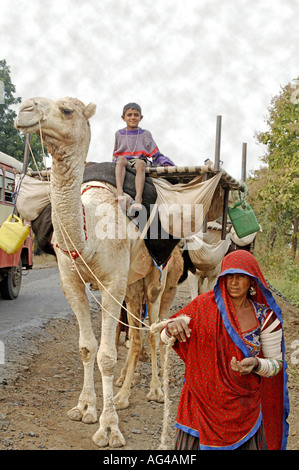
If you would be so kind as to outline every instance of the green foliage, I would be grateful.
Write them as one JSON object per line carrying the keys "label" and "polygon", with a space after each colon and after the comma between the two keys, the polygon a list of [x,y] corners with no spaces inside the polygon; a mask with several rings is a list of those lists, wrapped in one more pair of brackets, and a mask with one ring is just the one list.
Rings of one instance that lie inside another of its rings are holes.
{"label": "green foliage", "polygon": [[[22,99],[14,96],[16,90],[15,85],[11,82],[10,69],[5,60],[0,60],[0,80],[4,85],[4,103],[0,105],[0,151],[12,156],[18,160],[23,161],[24,150],[25,146],[25,136],[14,127],[14,122],[16,117],[16,113],[12,107],[21,103]],[[43,155],[39,137],[35,133],[31,137],[31,147],[35,158],[40,168],[43,168]],[[30,164],[34,170],[35,166],[31,160]]]}
{"label": "green foliage", "polygon": [[267,152],[261,159],[268,166],[255,172],[250,182],[254,188],[257,182],[258,189],[253,197],[253,203],[257,204],[266,225],[270,224],[269,231],[273,233],[275,223],[277,232],[287,233],[292,244],[293,256],[295,258],[297,247],[299,194],[298,187],[299,165],[299,105],[297,97],[299,91],[299,80],[296,81],[298,92],[291,83],[282,88],[280,94],[272,99],[269,109],[269,116],[267,120],[268,130],[257,134],[257,140],[267,146]]}
{"label": "green foliage", "polygon": [[265,242],[263,233],[258,234],[255,249],[255,255],[264,274],[269,283],[279,291],[297,307],[299,307],[299,293],[298,289],[299,279],[299,266],[298,259],[294,260],[291,254],[290,249],[286,247],[282,239],[278,239],[274,248],[270,250]]}
{"label": "green foliage", "polygon": [[[257,134],[258,141],[266,145],[267,149],[266,154],[260,160],[266,165],[255,171],[247,181],[249,191],[248,200],[254,211],[263,230],[256,237],[255,255],[267,280],[295,305],[299,307],[299,295],[298,291],[299,275],[299,268],[297,252],[299,192],[298,187],[299,165],[299,106],[298,102],[299,88],[299,82],[297,79],[297,92],[295,87],[289,84],[282,88],[280,94],[272,99],[269,109],[269,116],[267,120],[268,130]],[[295,91],[297,96],[294,100]]]}
{"label": "green foliage", "polygon": [[299,169],[299,104],[297,99],[294,99],[294,86],[288,84],[282,89],[280,94],[272,99],[267,122],[269,130],[258,134],[257,137],[259,141],[267,146],[267,152],[262,159],[272,171],[269,175],[267,183],[260,194],[260,198],[264,200],[264,204],[268,205],[270,200],[275,199],[275,204],[274,213],[278,213],[279,210],[298,211],[299,201],[298,181]]}

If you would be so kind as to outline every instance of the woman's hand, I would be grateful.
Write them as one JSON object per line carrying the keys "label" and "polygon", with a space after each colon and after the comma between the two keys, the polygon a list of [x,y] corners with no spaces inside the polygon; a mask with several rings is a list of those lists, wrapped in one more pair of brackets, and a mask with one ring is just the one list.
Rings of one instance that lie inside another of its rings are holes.
{"label": "woman's hand", "polygon": [[245,358],[241,361],[237,361],[235,357],[233,357],[230,364],[232,370],[238,372],[242,375],[246,375],[252,372],[253,369],[258,366],[258,361],[257,359],[253,357]]}
{"label": "woman's hand", "polygon": [[176,338],[177,340],[181,342],[185,342],[190,336],[191,332],[190,328],[188,327],[188,323],[185,318],[181,317],[177,317],[176,319],[170,321],[167,325],[166,330],[166,334]]}

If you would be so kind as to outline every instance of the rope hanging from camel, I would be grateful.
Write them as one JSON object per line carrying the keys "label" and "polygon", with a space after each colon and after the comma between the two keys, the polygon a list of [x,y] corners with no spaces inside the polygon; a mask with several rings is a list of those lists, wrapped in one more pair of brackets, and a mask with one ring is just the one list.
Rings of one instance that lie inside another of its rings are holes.
{"label": "rope hanging from camel", "polygon": [[[136,329],[141,329],[144,327],[150,330],[155,324],[149,326],[131,312],[122,304],[117,300],[97,277],[85,261],[81,254],[77,249],[60,218],[55,210],[55,215],[57,218],[68,254],[82,282],[83,282],[93,298],[100,307],[113,318],[125,326]],[[143,325],[140,327],[129,325],[123,322],[119,318],[115,318],[100,302],[94,295],[83,278],[73,258],[67,242],[63,232],[64,232],[81,260],[97,282],[111,297],[114,301],[130,315],[137,320]],[[32,157],[38,173],[42,181],[41,175],[29,141],[27,138],[27,143]],[[39,122],[40,131],[40,135],[42,146],[43,158],[45,167],[46,169],[46,164],[43,141],[41,127]],[[47,196],[50,203],[51,201],[50,194],[45,187]],[[162,325],[161,329],[164,327]]]}
{"label": "rope hanging from camel", "polygon": [[[74,266],[79,277],[93,298],[100,307],[115,320],[125,326],[136,329],[141,329],[145,327],[149,330],[150,334],[155,334],[160,332],[165,327],[169,320],[163,320],[158,323],[154,323],[149,326],[131,312],[118,301],[101,282],[93,272],[77,249],[60,219],[59,214],[55,211],[56,216],[59,224],[65,245],[67,248],[68,254]],[[125,310],[144,326],[138,327],[129,325],[112,315],[101,303],[95,296],[87,285],[81,274],[75,261],[72,256],[66,237],[68,238],[70,242],[77,252],[79,257],[98,283],[112,298],[119,306]],[[163,379],[164,401],[164,411],[161,441],[159,448],[161,450],[168,450],[167,441],[170,417],[170,408],[171,402],[169,398],[169,366],[171,350],[176,338],[171,338],[171,340],[165,345],[166,349],[165,353]],[[29,148],[32,158],[42,181],[43,181],[28,138],[26,137],[26,142]],[[44,164],[46,169],[46,160],[40,123],[39,121],[39,126],[42,148]],[[47,196],[50,202],[51,202],[50,194],[45,187]],[[142,238],[137,242],[140,243]]]}
{"label": "rope hanging from camel", "polygon": [[[164,409],[162,429],[161,442],[159,446],[159,450],[168,450],[167,441],[168,436],[169,432],[170,422],[170,407],[172,402],[169,398],[170,368],[170,355],[174,344],[177,338],[171,337],[166,345],[165,343],[165,354],[163,368],[163,380],[164,402]],[[160,331],[165,327],[169,320],[164,320],[157,324],[153,324],[152,329],[153,333]]]}

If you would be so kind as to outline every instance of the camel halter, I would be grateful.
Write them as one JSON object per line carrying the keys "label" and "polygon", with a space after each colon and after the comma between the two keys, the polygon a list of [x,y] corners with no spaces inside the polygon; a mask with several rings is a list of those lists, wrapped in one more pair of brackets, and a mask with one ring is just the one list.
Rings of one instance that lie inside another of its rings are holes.
{"label": "camel halter", "polygon": [[[131,312],[113,296],[105,286],[101,282],[90,268],[72,241],[70,236],[64,226],[57,212],[55,212],[67,251],[67,252],[78,275],[81,280],[95,301],[101,308],[105,312],[118,322],[130,328],[138,329],[147,328],[150,334],[155,334],[161,331],[167,324],[169,320],[163,320],[158,323],[154,323],[149,326]],[[70,251],[66,238],[66,236],[75,249],[76,253],[76,258],[80,258],[83,263],[97,282],[111,297],[114,301],[130,315],[141,323],[142,327],[133,326],[129,325],[117,318],[108,311],[94,295],[83,278],[75,262],[73,251]],[[164,410],[162,430],[160,450],[168,450],[167,442],[170,417],[170,408],[171,402],[169,398],[169,366],[171,350],[176,338],[172,338],[165,346],[165,354],[163,378],[164,402]],[[28,138],[28,134],[26,134],[26,144],[27,144],[34,163],[40,178],[43,181]],[[43,157],[43,161],[46,169],[46,164],[42,133],[40,121],[39,122],[39,127],[40,135]],[[45,189],[46,194],[50,202],[52,201],[46,186]],[[143,233],[141,236],[137,243],[137,244],[141,243]],[[150,224],[150,218],[148,222]]]}

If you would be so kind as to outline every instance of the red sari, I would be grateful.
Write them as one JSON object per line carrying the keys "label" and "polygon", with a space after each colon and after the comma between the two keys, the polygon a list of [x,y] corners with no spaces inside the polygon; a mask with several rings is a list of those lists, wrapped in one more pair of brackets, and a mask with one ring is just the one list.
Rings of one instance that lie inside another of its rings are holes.
{"label": "red sari", "polygon": [[176,422],[176,427],[194,436],[198,436],[201,449],[236,449],[252,437],[258,430],[263,420],[268,450],[286,449],[288,427],[286,420],[289,408],[286,384],[287,379],[285,361],[283,372],[272,378],[262,378],[253,372],[244,376],[230,369],[230,361],[233,356],[240,361],[245,357],[249,357],[250,353],[243,339],[233,304],[225,288],[225,274],[239,272],[249,275],[256,281],[257,293],[252,300],[266,305],[275,312],[281,322],[281,312],[268,288],[265,280],[254,257],[246,251],[239,250],[229,254],[224,258],[220,275],[213,291],[200,295],[173,316],[173,318],[183,314],[192,317],[189,326],[192,332],[190,338],[184,343],[175,342],[174,349],[185,363],[185,380],[180,399]]}

